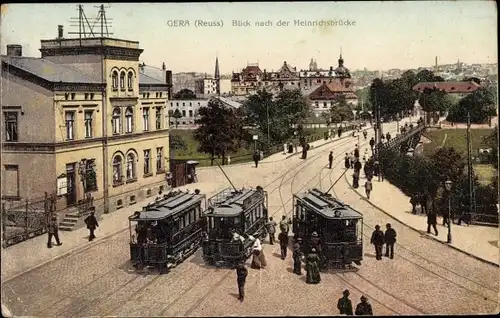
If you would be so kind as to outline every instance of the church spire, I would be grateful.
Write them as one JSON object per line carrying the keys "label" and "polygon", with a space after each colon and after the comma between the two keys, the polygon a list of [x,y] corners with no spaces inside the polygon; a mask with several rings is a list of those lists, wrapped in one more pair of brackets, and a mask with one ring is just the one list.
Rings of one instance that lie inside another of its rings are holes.
{"label": "church spire", "polygon": [[342,67],[344,62],[342,55],[342,47],[340,47],[340,56],[338,62],[339,67]]}
{"label": "church spire", "polygon": [[219,97],[220,95],[220,74],[219,67],[218,56],[216,56],[215,69],[215,73],[214,75],[216,83],[216,93]]}

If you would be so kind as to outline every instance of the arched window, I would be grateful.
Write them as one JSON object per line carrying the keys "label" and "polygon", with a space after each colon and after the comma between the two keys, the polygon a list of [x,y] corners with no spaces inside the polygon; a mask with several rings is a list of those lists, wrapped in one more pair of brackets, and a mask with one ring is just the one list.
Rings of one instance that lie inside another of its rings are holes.
{"label": "arched window", "polygon": [[119,108],[115,108],[113,111],[112,120],[112,124],[113,134],[120,134],[121,130],[121,112]]}
{"label": "arched window", "polygon": [[120,155],[116,155],[113,159],[113,182],[115,185],[121,183],[123,178],[122,177],[122,159]]}
{"label": "arched window", "polygon": [[193,111],[191,110],[189,110],[189,117],[192,117],[193,115]]}
{"label": "arched window", "polygon": [[128,73],[127,83],[128,89],[131,90],[133,89],[133,73],[131,72]]}
{"label": "arched window", "polygon": [[185,117],[186,115],[186,111],[184,110],[182,110],[182,116]]}
{"label": "arched window", "polygon": [[122,71],[120,75],[120,88],[123,89],[125,88],[125,72]]}
{"label": "arched window", "polygon": [[118,87],[118,73],[117,71],[113,71],[112,76],[112,83],[113,89],[117,89]]}
{"label": "arched window", "polygon": [[125,117],[126,123],[126,133],[132,133],[133,131],[133,111],[132,107],[128,107],[126,110]]}
{"label": "arched window", "polygon": [[133,153],[129,153],[127,156],[126,173],[127,180],[133,180],[136,178],[136,174],[135,157]]}

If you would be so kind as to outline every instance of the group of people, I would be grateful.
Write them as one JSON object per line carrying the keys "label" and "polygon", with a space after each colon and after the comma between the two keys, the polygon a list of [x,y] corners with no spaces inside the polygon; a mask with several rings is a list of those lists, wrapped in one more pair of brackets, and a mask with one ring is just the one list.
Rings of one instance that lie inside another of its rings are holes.
{"label": "group of people", "polygon": [[[59,227],[56,216],[52,216],[47,224],[48,240],[47,244],[47,248],[52,248],[53,244],[52,243],[52,239],[54,238],[57,246],[61,246],[62,244],[59,237]],[[96,237],[94,233],[95,229],[99,226],[98,222],[93,211],[87,217],[84,221],[86,225],[89,230],[89,241],[93,241]]]}
{"label": "group of people", "polygon": [[[364,171],[366,179],[365,186],[365,191],[367,199],[370,199],[370,194],[373,189],[372,179],[374,175],[381,175],[380,167],[378,161],[376,161],[371,157],[367,159],[367,149],[365,149],[365,153],[363,158],[364,164]],[[353,178],[353,187],[358,188],[359,186],[360,172],[363,166],[360,159],[360,154],[358,145],[356,143],[355,149],[350,155],[346,152],[345,159],[345,169],[354,169]],[[331,152],[330,158],[333,156]]]}
{"label": "group of people", "polygon": [[[343,293],[343,297],[340,298],[337,303],[337,308],[341,315],[353,315],[353,309],[351,300],[349,298],[350,292],[346,289]],[[363,295],[360,299],[360,303],[356,306],[355,315],[373,315],[373,311],[370,303],[369,303],[367,298]]]}
{"label": "group of people", "polygon": [[382,254],[383,246],[385,243],[386,247],[385,252],[385,256],[391,259],[395,258],[394,257],[394,246],[396,242],[396,236],[397,236],[396,232],[392,227],[390,223],[386,223],[386,229],[385,233],[381,230],[379,225],[376,225],[370,240],[370,244],[373,244],[375,248],[376,260],[382,260]]}

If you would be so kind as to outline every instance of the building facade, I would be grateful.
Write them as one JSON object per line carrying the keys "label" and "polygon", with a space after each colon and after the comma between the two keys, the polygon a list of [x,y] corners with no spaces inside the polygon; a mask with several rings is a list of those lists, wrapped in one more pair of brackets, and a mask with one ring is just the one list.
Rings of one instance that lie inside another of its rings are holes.
{"label": "building facade", "polygon": [[16,51],[8,50],[8,56],[2,56],[2,132],[3,136],[2,163],[3,199],[15,200],[42,196],[44,192],[56,191],[59,197],[58,208],[73,207],[86,197],[91,196],[97,212],[109,212],[134,203],[149,196],[157,195],[165,188],[165,173],[168,169],[169,140],[168,123],[165,119],[167,108],[168,85],[139,72],[139,57],[142,52],[138,42],[107,38],[64,39],[61,34],[56,40],[41,40],[41,58],[24,57]]}

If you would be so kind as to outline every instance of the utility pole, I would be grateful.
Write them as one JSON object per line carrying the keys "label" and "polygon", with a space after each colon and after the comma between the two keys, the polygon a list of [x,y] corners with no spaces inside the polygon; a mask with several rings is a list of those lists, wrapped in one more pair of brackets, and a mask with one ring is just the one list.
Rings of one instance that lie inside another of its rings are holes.
{"label": "utility pole", "polygon": [[469,213],[470,211],[471,222],[474,218],[473,217],[473,200],[474,184],[472,166],[472,162],[471,153],[472,153],[471,144],[470,126],[471,126],[470,112],[468,110],[467,115],[467,163],[468,167],[469,199]]}

